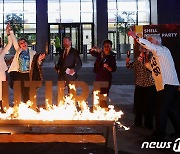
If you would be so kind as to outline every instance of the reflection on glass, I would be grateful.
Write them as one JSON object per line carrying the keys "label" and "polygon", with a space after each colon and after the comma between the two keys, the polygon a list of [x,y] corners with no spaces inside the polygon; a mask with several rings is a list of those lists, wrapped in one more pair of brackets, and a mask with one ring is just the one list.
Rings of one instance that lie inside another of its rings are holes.
{"label": "reflection on glass", "polygon": [[48,3],[48,22],[51,23],[60,23],[61,21],[61,19],[60,12],[61,14],[60,10],[61,12],[61,7],[59,1],[60,0],[55,1],[51,1],[49,0]]}
{"label": "reflection on glass", "polygon": [[72,37],[71,36],[70,31],[70,27],[65,27],[65,32],[66,36]]}
{"label": "reflection on glass", "polygon": [[114,2],[109,1],[108,4],[108,10],[116,10],[117,9],[117,5],[115,0]]}
{"label": "reflection on glass", "polygon": [[81,22],[93,22],[93,18],[92,13],[81,13]]}
{"label": "reflection on glass", "polygon": [[4,2],[4,13],[23,13],[23,0],[13,1],[14,2],[6,0]]}
{"label": "reflection on glass", "polygon": [[116,22],[117,11],[108,11],[108,22],[114,22],[112,23]]}
{"label": "reflection on glass", "polygon": [[36,23],[36,1],[35,0],[31,0],[29,1],[25,0],[24,3],[24,22],[27,23]]}
{"label": "reflection on glass", "polygon": [[30,14],[32,13],[28,13],[24,14],[24,23],[36,23],[36,14],[34,13]]}
{"label": "reflection on glass", "polygon": [[[125,43],[132,44],[133,42],[133,40],[126,35],[127,32],[123,30],[123,27],[127,27],[125,26],[117,26],[117,22],[125,25],[133,25],[137,23],[138,24],[149,24],[150,21],[149,16],[150,9],[149,6],[149,0],[108,0],[108,37],[114,44]],[[113,46],[113,49],[116,49],[116,46]],[[118,29],[121,28],[122,30]],[[138,4],[138,8],[137,6]],[[138,22],[137,20],[138,18]]]}
{"label": "reflection on glass", "polygon": [[24,24],[24,33],[36,33],[36,24]]}
{"label": "reflection on glass", "polygon": [[3,4],[1,0],[0,3],[0,23],[3,23]]}
{"label": "reflection on glass", "polygon": [[56,53],[55,42],[55,36],[59,36],[59,25],[50,25],[50,50],[52,53]]}
{"label": "reflection on glass", "polygon": [[93,11],[93,9],[92,0],[88,1],[90,2],[84,1],[85,2],[81,1],[81,12],[85,12],[92,13]]}
{"label": "reflection on glass", "polygon": [[77,49],[78,47],[78,35],[77,31],[78,33],[77,27],[75,28],[72,27],[71,30],[71,35],[72,43],[72,47]]}
{"label": "reflection on glass", "polygon": [[[120,16],[125,22],[129,21],[127,19],[127,14],[131,14],[129,16],[132,20],[131,19],[131,23],[136,23],[137,16],[138,14],[138,23],[142,24],[143,23],[149,24],[149,17],[150,11],[149,4],[149,0],[137,0],[139,1],[133,0],[108,0],[108,22],[112,22],[112,23],[116,21],[116,16]],[[138,11],[137,8],[137,4],[138,6]]]}
{"label": "reflection on glass", "polygon": [[138,22],[140,25],[144,25],[148,24],[150,19],[149,20],[150,16],[149,1],[147,0],[139,0],[138,3]]}
{"label": "reflection on glass", "polygon": [[73,1],[71,2],[62,2],[61,5],[61,22],[64,23],[80,22],[80,2]]}
{"label": "reflection on glass", "polygon": [[59,0],[48,0],[48,22],[51,23],[63,23],[88,22],[92,22],[93,20],[93,7],[92,0]]}

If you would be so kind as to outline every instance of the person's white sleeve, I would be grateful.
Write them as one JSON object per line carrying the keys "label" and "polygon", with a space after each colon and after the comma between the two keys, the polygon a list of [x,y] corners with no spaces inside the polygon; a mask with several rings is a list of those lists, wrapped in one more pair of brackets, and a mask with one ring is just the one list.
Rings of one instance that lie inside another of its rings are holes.
{"label": "person's white sleeve", "polygon": [[139,38],[139,41],[142,46],[147,49],[153,52],[156,52],[158,56],[159,55],[162,54],[164,52],[164,48],[163,50],[162,46],[156,45],[145,39]]}
{"label": "person's white sleeve", "polygon": [[1,53],[0,54],[6,54],[10,49],[12,45],[12,40],[10,34],[8,37],[8,44],[3,48]]}
{"label": "person's white sleeve", "polygon": [[19,51],[20,47],[19,48],[18,42],[15,36],[13,31],[10,31],[10,35],[12,39],[13,44],[16,51]]}

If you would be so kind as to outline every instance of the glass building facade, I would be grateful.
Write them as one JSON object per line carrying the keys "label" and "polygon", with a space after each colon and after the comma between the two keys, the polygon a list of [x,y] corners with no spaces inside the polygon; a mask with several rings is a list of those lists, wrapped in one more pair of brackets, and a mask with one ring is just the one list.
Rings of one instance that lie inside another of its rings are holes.
{"label": "glass building facade", "polygon": [[[48,14],[48,18],[49,32],[48,30],[50,44],[53,45],[54,40],[55,36],[59,36],[62,41],[63,36],[68,35],[72,37],[72,46],[81,50],[83,45],[87,45],[88,49],[95,44],[94,39],[94,13],[96,13],[94,5],[94,0],[48,0],[48,8],[47,12]],[[108,38],[113,41],[113,48],[115,51],[118,43],[123,43],[124,37],[121,31],[119,31],[121,24],[136,25],[144,25],[150,24],[150,7],[149,0],[107,0],[108,11]],[[36,44],[36,0],[0,0],[0,36],[3,43],[7,41],[5,33],[5,27],[7,22],[13,20],[13,26],[17,25],[19,34],[19,38],[21,35],[29,40],[30,45]],[[127,39],[128,43],[132,41]]]}
{"label": "glass building facade", "polygon": [[62,45],[62,38],[66,35],[70,36],[72,39],[72,46],[80,50],[83,48],[83,45],[87,45],[87,49],[90,49],[93,44],[94,44],[93,35],[93,6],[93,1],[91,0],[48,0],[48,20],[50,32],[49,31],[50,37],[49,35],[50,40],[50,44],[53,45],[55,37],[55,36],[59,36]]}
{"label": "glass building facade", "polygon": [[18,31],[17,33],[21,33],[21,36],[26,37],[29,41],[30,39],[30,44],[31,44],[35,43],[36,37],[36,1],[34,0],[0,0],[0,36],[2,39],[2,43],[6,43],[5,30],[7,22],[13,23],[12,24],[12,26],[17,27]]}
{"label": "glass building facade", "polygon": [[[132,38],[130,38],[123,32],[127,32],[132,25],[149,25],[150,23],[150,1],[148,0],[108,0],[108,37],[112,42],[113,40],[113,49],[116,50],[118,44],[133,44],[133,42]],[[131,46],[132,49],[132,45]]]}

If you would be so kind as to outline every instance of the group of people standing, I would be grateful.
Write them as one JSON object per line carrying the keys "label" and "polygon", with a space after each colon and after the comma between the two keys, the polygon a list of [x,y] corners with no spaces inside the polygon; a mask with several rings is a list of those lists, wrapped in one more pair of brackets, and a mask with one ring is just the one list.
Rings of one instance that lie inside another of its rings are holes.
{"label": "group of people standing", "polygon": [[180,138],[180,114],[179,110],[175,106],[175,99],[177,91],[179,86],[179,82],[174,63],[172,56],[169,49],[162,45],[162,41],[160,35],[149,36],[144,39],[137,36],[134,31],[129,31],[129,35],[133,37],[140,46],[141,51],[139,56],[134,62],[130,63],[128,57],[126,60],[126,64],[128,68],[134,68],[136,73],[136,83],[134,97],[135,120],[134,123],[137,126],[142,126],[142,118],[144,115],[144,123],[145,127],[152,129],[153,125],[153,110],[155,110],[155,129],[154,133],[146,138],[146,140],[153,141],[164,141],[166,135],[166,131],[168,118],[170,118],[175,131],[176,136]]}
{"label": "group of people standing", "polygon": [[[2,50],[0,54],[1,61],[1,65],[0,80],[1,78],[0,85],[0,100],[2,100],[2,81],[6,81],[6,70],[10,75],[11,81],[17,81],[21,81],[21,87],[22,101],[26,103],[29,99],[29,88],[24,85],[24,81],[32,81],[43,80],[41,68],[43,61],[45,58],[45,54],[43,53],[40,54],[33,50],[29,50],[27,41],[24,37],[17,40],[9,24],[8,24],[6,28],[6,32],[8,37],[8,43],[5,48],[0,49]],[[58,74],[58,80],[65,81],[65,86],[69,87],[68,86],[69,82],[77,80],[77,74],[80,69],[82,65],[81,58],[80,60],[79,52],[71,46],[72,42],[71,38],[66,35],[63,39],[63,48],[59,54],[59,59],[57,64],[55,68]],[[112,43],[110,40],[105,40],[103,43],[103,49],[99,50],[92,48],[90,53],[97,58],[94,71],[97,75],[96,76],[96,81],[108,81],[108,87],[102,89],[101,94],[109,94],[109,90],[111,86],[111,82],[112,78],[111,72],[116,71],[116,63],[115,54],[111,51]],[[11,47],[13,43],[16,52],[9,68],[9,70],[4,60],[5,55]],[[13,88],[13,82],[9,85]],[[107,104],[103,102],[105,107],[107,107]]]}
{"label": "group of people standing", "polygon": [[[174,62],[169,49],[162,45],[160,36],[152,37],[145,39],[139,38],[132,30],[128,34],[133,37],[140,46],[140,53],[137,59],[136,59],[131,64],[129,58],[126,59],[126,65],[130,70],[131,68],[135,69],[136,79],[134,97],[134,108],[135,116],[134,125],[142,127],[143,123],[142,120],[144,115],[144,124],[146,128],[153,129],[153,116],[154,104],[156,104],[155,121],[155,131],[151,137],[151,139],[162,140],[166,137],[166,132],[167,120],[169,116],[173,124],[176,133],[180,136],[180,114],[174,106],[173,101],[174,101],[176,92],[179,86],[179,83],[176,71],[174,66]],[[21,81],[22,102],[25,102],[29,100],[29,88],[24,86],[24,81],[42,80],[41,68],[43,60],[45,59],[45,53],[40,54],[28,49],[27,39],[21,38],[17,41],[17,40],[9,24],[6,26],[6,31],[8,38],[8,44],[0,50],[0,60],[1,64],[0,71],[0,100],[2,100],[2,81],[6,81],[6,75],[5,73],[8,69],[4,60],[4,57],[13,44],[16,52],[8,72],[14,81]],[[108,88],[101,88],[101,94],[105,94],[109,95],[109,91],[112,83],[112,72],[115,72],[117,68],[115,55],[112,51],[112,42],[106,39],[103,43],[103,48],[99,49],[94,47],[90,50],[90,54],[96,58],[94,65],[94,73],[96,73],[96,81],[108,81]],[[65,86],[68,86],[69,82],[77,80],[77,74],[82,66],[82,63],[78,51],[71,47],[72,41],[70,37],[63,37],[63,48],[59,54],[59,59],[55,68],[58,74],[58,80],[65,81]],[[100,102],[100,106],[107,108],[107,102]]]}
{"label": "group of people standing", "polygon": [[[90,50],[91,55],[97,58],[94,65],[94,73],[96,73],[96,81],[107,81],[108,83],[108,87],[106,88],[102,88],[101,90],[101,94],[109,94],[109,90],[111,86],[112,79],[112,75],[111,72],[115,72],[116,70],[116,63],[115,54],[111,51],[112,43],[110,40],[105,40],[103,43],[103,49],[99,49],[95,48],[95,47]],[[79,55],[77,50],[71,47],[71,38],[69,37],[64,37],[63,40],[63,44],[64,48],[60,54],[58,62],[55,68],[58,74],[58,80],[61,80],[66,82],[66,85],[68,85],[70,81],[75,81],[77,78],[77,73],[80,69],[82,65],[82,63]],[[104,101],[99,104],[103,107],[107,108],[108,106],[106,102]]]}

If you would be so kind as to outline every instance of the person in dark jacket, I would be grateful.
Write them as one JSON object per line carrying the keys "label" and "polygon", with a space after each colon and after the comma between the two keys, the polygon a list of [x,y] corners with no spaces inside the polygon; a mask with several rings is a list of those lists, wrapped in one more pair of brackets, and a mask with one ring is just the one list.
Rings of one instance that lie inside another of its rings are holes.
{"label": "person in dark jacket", "polygon": [[[101,49],[92,48],[90,51],[91,55],[97,58],[94,65],[94,71],[96,74],[96,81],[107,81],[109,85],[108,88],[101,88],[101,94],[105,94],[109,95],[109,91],[111,86],[112,80],[112,73],[110,72],[115,72],[117,67],[116,64],[116,60],[115,55],[112,51],[112,41],[108,40],[105,40],[103,43],[103,47],[102,51]],[[100,106],[105,107],[107,107],[107,103],[105,102],[100,102]]]}
{"label": "person in dark jacket", "polygon": [[[134,69],[135,73],[135,82],[134,101],[134,105],[133,109],[135,116],[134,124],[132,125],[139,127],[143,127],[143,123],[145,127],[146,128],[152,130],[153,128],[153,117],[154,109],[156,94],[156,90],[154,81],[151,71],[150,71],[146,68],[145,63],[149,62],[151,60],[152,56],[151,52],[146,51],[146,49],[141,46],[140,45],[139,50],[140,54],[134,61],[130,63],[130,59],[128,56],[126,59],[126,67],[129,69]],[[147,54],[144,53],[148,52],[147,53]]]}
{"label": "person in dark jacket", "polygon": [[64,48],[63,52],[60,53],[60,56],[56,67],[55,68],[58,74],[58,80],[62,80],[66,82],[66,85],[68,85],[70,81],[75,81],[77,78],[77,73],[80,69],[82,65],[81,58],[80,60],[79,52],[75,49],[71,47],[71,42],[72,44],[71,38],[66,36],[66,37],[63,38],[63,44]]}

